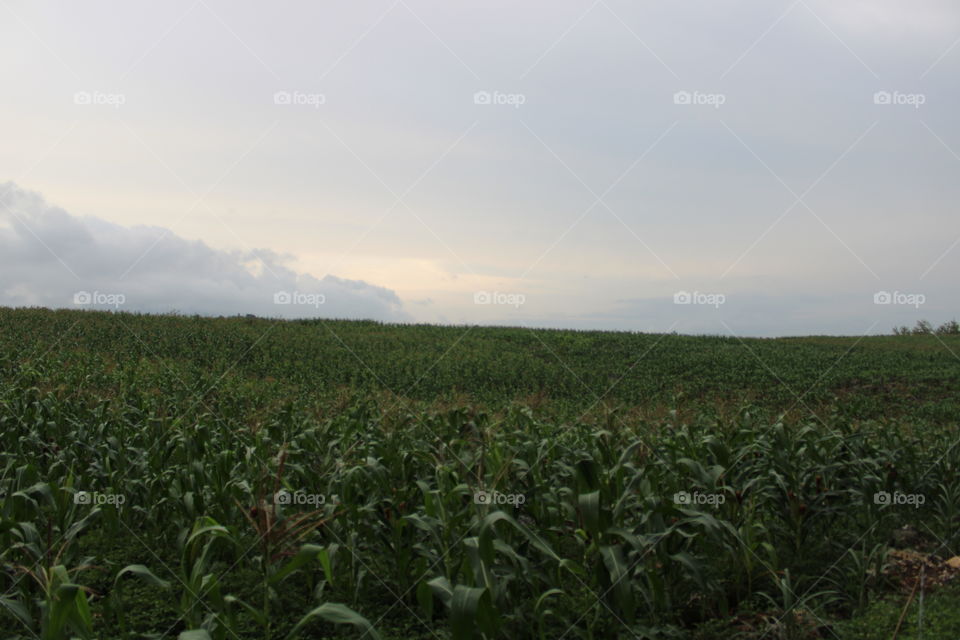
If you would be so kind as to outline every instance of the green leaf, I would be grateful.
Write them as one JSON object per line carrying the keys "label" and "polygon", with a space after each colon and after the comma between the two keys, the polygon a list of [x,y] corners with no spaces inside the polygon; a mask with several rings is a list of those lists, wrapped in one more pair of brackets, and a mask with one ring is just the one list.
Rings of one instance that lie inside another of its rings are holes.
{"label": "green leaf", "polygon": [[564,591],[557,588],[550,588],[538,597],[534,607],[534,611],[538,616],[538,617],[542,615],[542,611],[549,597],[556,595],[563,595]]}
{"label": "green leaf", "polygon": [[92,615],[87,597],[85,592],[82,588],[78,588],[74,598],[74,607],[73,614],[79,624],[79,628],[87,632],[92,633],[93,629],[93,622]]}
{"label": "green leaf", "polygon": [[688,552],[683,551],[670,555],[669,557],[684,566],[688,571],[700,588],[705,589],[707,588],[706,582],[703,575],[701,564],[691,555]]}
{"label": "green leaf", "polygon": [[634,604],[632,586],[629,576],[629,568],[621,546],[600,546],[600,552],[609,575],[614,596],[621,613],[628,623],[632,623],[634,616]]}
{"label": "green leaf", "polygon": [[489,590],[485,588],[468,587],[464,585],[458,585],[454,588],[450,604],[451,624],[454,640],[468,640],[474,637],[474,631],[477,627],[485,634],[492,637],[496,632],[496,622],[495,613],[490,598]]}
{"label": "green leaf", "polygon": [[431,580],[427,583],[432,591],[441,601],[445,606],[449,607],[453,596],[453,587],[446,577],[441,576]]}
{"label": "green leaf", "polygon": [[576,472],[578,483],[582,489],[597,490],[599,487],[599,466],[596,461],[590,458],[580,460],[576,464]]}
{"label": "green leaf", "polygon": [[433,602],[433,592],[428,581],[423,580],[418,583],[416,591],[416,597],[421,609],[428,621],[432,618],[434,609]]}
{"label": "green leaf", "polygon": [[215,525],[204,526],[194,530],[187,540],[187,546],[197,538],[206,534],[211,534],[214,536],[218,536],[230,538],[229,530],[225,527],[219,524]]}
{"label": "green leaf", "polygon": [[178,635],[178,640],[213,640],[207,630],[200,629],[195,629],[182,632]]}
{"label": "green leaf", "polygon": [[0,606],[6,609],[25,625],[29,629],[33,630],[33,620],[28,610],[24,604],[16,600],[4,597],[0,597]]}
{"label": "green leaf", "polygon": [[170,584],[169,582],[158,577],[149,570],[146,566],[138,564],[133,564],[125,567],[119,571],[114,580],[115,585],[123,575],[128,573],[136,576],[153,586],[165,589],[169,588]]}
{"label": "green leaf", "polygon": [[333,580],[332,563],[330,551],[326,548],[322,548],[320,553],[318,559],[322,567],[327,581],[332,584]]}
{"label": "green leaf", "polygon": [[224,596],[224,600],[228,605],[238,604],[248,611],[260,627],[266,627],[267,623],[267,619],[263,612],[244,601],[232,595]]}
{"label": "green leaf", "polygon": [[559,561],[559,557],[551,547],[527,527],[519,523],[508,513],[501,511],[494,511],[486,516],[480,525],[479,543],[480,555],[484,562],[492,563],[492,550],[495,531],[494,526],[498,521],[503,521],[509,524],[522,534],[532,546],[554,560]]}
{"label": "green leaf", "polygon": [[303,566],[317,559],[324,551],[323,547],[313,544],[304,544],[293,558],[278,571],[268,578],[268,584],[275,585]]}
{"label": "green leaf", "polygon": [[40,496],[46,498],[48,502],[52,502],[53,499],[51,489],[49,484],[45,482],[37,482],[32,486],[20,491],[15,492],[11,497],[22,497],[31,499],[35,496]]}
{"label": "green leaf", "polygon": [[583,520],[584,528],[595,538],[599,537],[601,533],[600,491],[594,491],[589,493],[578,495],[578,504]]}
{"label": "green leaf", "polygon": [[289,640],[297,637],[301,629],[314,618],[320,618],[335,624],[350,624],[362,630],[365,638],[369,637],[375,640],[380,640],[380,637],[368,620],[345,605],[336,603],[325,603],[306,614],[297,624],[286,637]]}
{"label": "green leaf", "polygon": [[[73,583],[62,583],[55,588],[52,605],[49,610],[48,623],[43,637],[58,637],[68,629],[79,633],[84,637],[89,637],[92,632],[92,618],[85,592],[81,586]],[[59,564],[53,571],[59,581],[62,568],[64,576],[67,571]]]}

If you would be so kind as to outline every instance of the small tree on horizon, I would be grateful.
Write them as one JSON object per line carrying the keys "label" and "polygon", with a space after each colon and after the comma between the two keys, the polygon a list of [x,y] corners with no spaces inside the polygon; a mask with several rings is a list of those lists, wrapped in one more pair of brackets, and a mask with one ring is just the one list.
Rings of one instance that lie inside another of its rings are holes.
{"label": "small tree on horizon", "polygon": [[955,319],[944,323],[935,329],[929,321],[920,319],[912,329],[904,325],[898,327],[894,327],[893,334],[898,336],[935,334],[936,335],[960,335],[960,324]]}

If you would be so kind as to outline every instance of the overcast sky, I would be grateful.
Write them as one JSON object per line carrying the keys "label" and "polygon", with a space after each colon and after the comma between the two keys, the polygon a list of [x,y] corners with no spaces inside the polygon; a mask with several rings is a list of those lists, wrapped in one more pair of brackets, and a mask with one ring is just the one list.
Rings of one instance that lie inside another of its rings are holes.
{"label": "overcast sky", "polygon": [[924,317],[938,323],[958,316],[960,164],[960,6],[954,1],[821,0],[497,2],[394,0],[362,2],[51,2],[0,0],[0,304],[281,316],[363,317],[381,320],[768,335],[880,333]]}

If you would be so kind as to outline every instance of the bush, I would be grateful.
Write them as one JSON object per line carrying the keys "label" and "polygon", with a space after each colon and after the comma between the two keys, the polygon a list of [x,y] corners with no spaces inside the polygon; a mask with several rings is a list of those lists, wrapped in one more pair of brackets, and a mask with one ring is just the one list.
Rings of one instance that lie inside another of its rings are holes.
{"label": "bush", "polygon": [[898,336],[934,334],[939,336],[948,335],[960,335],[960,324],[955,320],[951,320],[934,329],[931,323],[926,320],[919,320],[912,329],[904,325],[899,327],[894,327],[893,334]]}

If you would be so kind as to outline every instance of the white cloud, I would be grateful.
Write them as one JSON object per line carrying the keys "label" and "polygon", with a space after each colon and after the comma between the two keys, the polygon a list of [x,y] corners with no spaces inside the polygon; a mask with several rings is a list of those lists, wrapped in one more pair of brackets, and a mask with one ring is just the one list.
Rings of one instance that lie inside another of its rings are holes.
{"label": "white cloud", "polygon": [[162,228],[145,226],[125,227],[93,217],[78,217],[47,203],[41,196],[9,183],[0,184],[0,304],[15,306],[73,307],[90,299],[89,308],[111,308],[122,298],[122,310],[226,315],[251,313],[262,316],[290,317],[366,318],[390,321],[410,320],[399,297],[391,289],[329,275],[319,278],[284,267],[289,257],[264,249],[243,252],[216,250],[200,241],[189,241]]}

